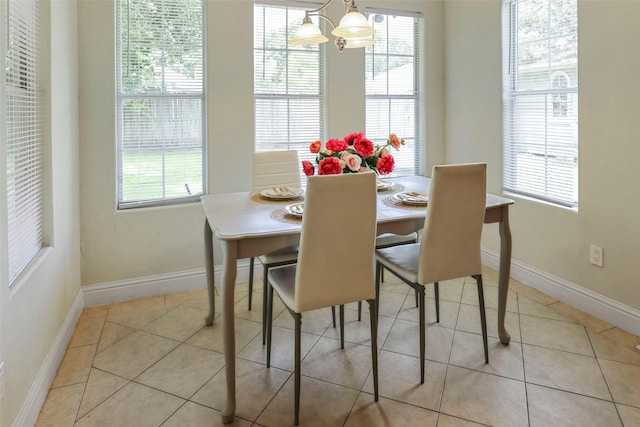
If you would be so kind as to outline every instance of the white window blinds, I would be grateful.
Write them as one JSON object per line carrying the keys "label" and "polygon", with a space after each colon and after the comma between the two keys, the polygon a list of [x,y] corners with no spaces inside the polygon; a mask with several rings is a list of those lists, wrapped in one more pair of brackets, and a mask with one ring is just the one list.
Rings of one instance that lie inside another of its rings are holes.
{"label": "white window blinds", "polygon": [[117,0],[117,109],[118,209],[196,200],[205,192],[205,103],[203,78],[204,72],[204,5],[202,0]]}
{"label": "white window blinds", "polygon": [[43,34],[43,18],[38,1],[33,0],[7,1],[7,49],[5,57],[6,112],[7,144],[7,195],[9,284],[13,282],[43,246],[43,188],[42,184],[43,162],[43,145],[45,118],[45,92],[41,86],[42,80],[46,75],[41,38]]}
{"label": "white window blinds", "polygon": [[503,66],[504,108],[504,168],[503,185],[504,191],[525,196],[563,206],[576,208],[578,203],[578,135],[577,0],[506,0],[504,4],[503,25],[504,62]]}
{"label": "white window blinds", "polygon": [[367,9],[368,21],[376,30],[375,45],[366,48],[365,54],[366,96],[366,136],[375,143],[385,142],[391,132],[405,140],[406,145],[401,147],[399,151],[390,150],[395,160],[394,172],[398,175],[414,175],[418,169],[421,126],[419,77],[419,27],[421,15],[407,12],[379,11]]}
{"label": "white window blinds", "polygon": [[[254,7],[254,87],[255,109],[255,151],[286,150],[298,150],[300,160],[312,160],[315,156],[309,152],[309,146],[314,140],[323,139],[322,133],[324,117],[324,98],[322,57],[318,45],[310,46],[289,46],[288,42],[294,31],[302,23],[305,9],[313,9],[318,5],[287,2],[286,6],[266,3],[256,3]],[[312,17],[317,26],[317,17]]]}

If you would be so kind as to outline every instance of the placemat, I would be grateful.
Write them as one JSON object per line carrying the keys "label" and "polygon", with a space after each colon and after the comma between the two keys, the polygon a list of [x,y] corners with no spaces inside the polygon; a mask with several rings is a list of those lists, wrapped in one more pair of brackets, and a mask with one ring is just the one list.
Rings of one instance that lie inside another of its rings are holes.
{"label": "placemat", "polygon": [[378,190],[378,193],[393,193],[400,192],[404,190],[404,186],[398,183],[394,183],[394,185],[386,189],[384,189]]}
{"label": "placemat", "polygon": [[284,208],[280,208],[273,211],[269,214],[270,218],[283,223],[301,224],[303,218],[288,214]]}
{"label": "placemat", "polygon": [[426,205],[422,206],[405,204],[398,200],[393,196],[388,196],[382,199],[383,204],[390,207],[403,209],[420,210],[426,210]]}
{"label": "placemat", "polygon": [[253,195],[249,198],[253,201],[258,203],[271,204],[287,205],[288,204],[300,202],[304,200],[304,195],[296,198],[284,199],[269,199],[262,196],[258,193],[257,193]]}

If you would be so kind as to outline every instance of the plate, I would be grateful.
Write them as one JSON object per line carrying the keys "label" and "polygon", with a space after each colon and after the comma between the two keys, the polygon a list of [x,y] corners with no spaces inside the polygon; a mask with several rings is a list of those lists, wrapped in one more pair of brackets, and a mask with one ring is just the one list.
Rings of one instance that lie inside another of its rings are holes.
{"label": "plate", "polygon": [[428,201],[428,194],[420,192],[402,192],[394,195],[395,199],[403,203],[410,205],[426,205]]}
{"label": "plate", "polygon": [[285,199],[292,199],[297,198],[303,195],[304,191],[303,189],[295,187],[276,186],[264,190],[260,192],[261,196],[262,196],[268,199],[282,200]]}
{"label": "plate", "polygon": [[394,182],[385,180],[377,180],[376,183],[376,187],[378,191],[382,191],[387,190],[393,187],[394,186]]}
{"label": "plate", "polygon": [[297,203],[285,206],[285,211],[289,214],[298,217],[302,217],[304,206],[304,202],[299,202],[301,203]]}

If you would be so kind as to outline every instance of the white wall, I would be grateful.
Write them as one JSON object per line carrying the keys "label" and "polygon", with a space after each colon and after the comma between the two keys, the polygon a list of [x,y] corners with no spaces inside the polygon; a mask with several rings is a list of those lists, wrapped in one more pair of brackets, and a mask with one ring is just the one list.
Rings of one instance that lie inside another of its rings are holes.
{"label": "white wall", "polygon": [[[82,284],[89,285],[204,267],[203,231],[204,219],[199,204],[117,212],[116,207],[114,29],[114,1],[85,1],[79,3],[80,131],[82,270]],[[253,0],[208,0],[207,5],[207,66],[209,192],[249,190],[251,177],[251,160],[254,147],[253,92]],[[443,90],[441,83],[443,76],[442,1],[365,1],[357,2],[362,11],[366,7],[404,8],[424,12],[427,30],[426,72],[423,78],[428,83],[427,124],[428,156],[431,163],[443,160],[443,124],[442,120]],[[328,135],[341,136],[351,131],[364,129],[364,53],[360,50],[347,50],[341,56],[329,42],[327,47],[328,101]],[[329,14],[337,18],[342,12],[342,2],[335,1],[330,7]]]}
{"label": "white wall", "polygon": [[[33,393],[34,383],[69,312],[80,291],[78,155],[78,99],[77,84],[76,5],[74,1],[59,0],[51,2],[51,166],[49,183],[52,191],[52,224],[49,230],[51,238],[51,247],[47,248],[37,262],[9,289],[5,274],[0,275],[0,359],[5,361],[5,397],[0,404],[0,425],[9,426],[13,424],[29,393]],[[4,273],[7,264],[6,255],[6,238],[3,238],[0,253]],[[1,149],[5,150],[5,133],[2,127]],[[4,158],[0,165],[0,173],[4,176],[6,172]],[[0,219],[3,224],[6,220],[6,212],[1,208]],[[44,395],[49,385],[45,384]]]}
{"label": "white wall", "polygon": [[[579,212],[575,212],[517,198],[510,215],[513,238],[513,259],[636,309],[640,309],[640,262],[640,227],[638,212],[640,208],[640,119],[640,58],[637,54],[637,43],[640,38],[640,2],[621,0],[578,1],[579,38]],[[488,191],[501,192],[501,123],[501,0],[446,0],[445,5],[446,75],[446,162],[486,160],[489,167]],[[589,247],[592,242],[604,246],[604,269],[589,264]],[[498,234],[488,230],[484,235],[483,244],[495,250],[499,248]]]}

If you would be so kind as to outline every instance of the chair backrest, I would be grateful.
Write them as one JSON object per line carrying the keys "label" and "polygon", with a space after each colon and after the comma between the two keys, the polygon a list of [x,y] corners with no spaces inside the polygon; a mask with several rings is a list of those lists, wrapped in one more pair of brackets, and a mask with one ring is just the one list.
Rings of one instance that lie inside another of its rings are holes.
{"label": "chair backrest", "polygon": [[484,220],[486,197],[486,164],[482,163],[446,165],[437,165],[433,167],[426,217],[421,241],[418,282],[424,284],[456,278],[481,274],[481,237]]}
{"label": "chair backrest", "polygon": [[306,192],[295,285],[295,295],[294,310],[298,312],[375,298],[374,257],[376,230],[376,175],[372,172],[364,173],[315,176],[309,176]]}
{"label": "chair backrest", "polygon": [[253,169],[252,192],[258,192],[276,186],[300,187],[301,183],[300,178],[301,166],[298,160],[298,155],[296,150],[288,150],[286,151],[277,151],[255,152],[253,158]]}

